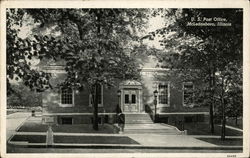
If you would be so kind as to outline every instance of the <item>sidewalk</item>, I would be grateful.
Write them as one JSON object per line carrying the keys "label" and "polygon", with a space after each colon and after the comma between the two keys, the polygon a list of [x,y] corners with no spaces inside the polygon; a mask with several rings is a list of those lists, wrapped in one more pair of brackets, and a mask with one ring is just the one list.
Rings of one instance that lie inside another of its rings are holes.
{"label": "sidewalk", "polygon": [[7,115],[6,120],[6,140],[8,140],[16,131],[16,129],[20,127],[31,114],[30,112],[16,112],[18,113],[14,113]]}

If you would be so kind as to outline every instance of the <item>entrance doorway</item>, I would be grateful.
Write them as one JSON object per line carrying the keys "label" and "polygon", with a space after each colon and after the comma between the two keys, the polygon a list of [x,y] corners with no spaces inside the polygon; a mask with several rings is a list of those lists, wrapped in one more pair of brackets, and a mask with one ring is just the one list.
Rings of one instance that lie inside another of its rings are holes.
{"label": "entrance doorway", "polygon": [[124,91],[124,98],[123,96],[124,100],[122,101],[124,101],[123,106],[124,104],[124,112],[137,112],[139,111],[138,100],[138,90],[132,89],[127,89],[125,90]]}
{"label": "entrance doorway", "polygon": [[121,90],[121,97],[120,104],[123,111],[123,112],[128,113],[139,113],[143,111],[144,110],[142,106],[141,107],[142,101],[142,85],[139,81],[133,80],[124,80],[126,81],[122,81],[119,85],[119,89]]}

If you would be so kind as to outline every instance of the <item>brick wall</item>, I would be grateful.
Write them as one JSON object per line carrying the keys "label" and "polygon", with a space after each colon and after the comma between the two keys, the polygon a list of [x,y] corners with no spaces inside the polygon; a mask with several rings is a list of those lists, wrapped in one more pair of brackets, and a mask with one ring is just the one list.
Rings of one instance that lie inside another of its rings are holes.
{"label": "brick wall", "polygon": [[[183,106],[183,80],[177,80],[177,77],[173,75],[171,76],[167,76],[168,71],[161,71],[156,73],[153,69],[148,71],[142,72],[141,78],[142,76],[143,92],[143,100],[144,106],[148,105],[152,108],[154,108],[154,96],[153,92],[157,89],[157,85],[160,81],[161,82],[169,83],[170,89],[170,105],[168,106],[162,106],[157,108],[157,112],[163,113],[166,112],[206,112],[208,111],[208,107],[203,107],[198,104],[197,103],[195,107],[187,107]],[[195,81],[193,82],[194,86],[202,86],[202,83],[199,81]],[[157,71],[157,70],[158,69],[154,70]]]}

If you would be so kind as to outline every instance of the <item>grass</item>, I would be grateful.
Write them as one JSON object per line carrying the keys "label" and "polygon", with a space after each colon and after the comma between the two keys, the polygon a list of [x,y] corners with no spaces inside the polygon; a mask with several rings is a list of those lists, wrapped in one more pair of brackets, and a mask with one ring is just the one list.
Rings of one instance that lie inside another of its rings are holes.
{"label": "grass", "polygon": [[111,133],[116,133],[113,126],[108,124],[100,125],[99,124],[99,128],[98,131],[93,130],[92,124],[77,124],[79,125],[75,124],[77,125],[56,125],[52,126],[52,128],[53,132],[57,132],[70,133],[108,133],[106,134]]}
{"label": "grass", "polygon": [[[186,130],[187,130],[188,135],[212,135],[211,133],[210,131],[210,127],[208,123],[185,123],[184,128]],[[226,136],[242,136],[243,134],[242,132],[227,128],[226,129]],[[221,134],[221,127],[217,125],[215,125],[214,128],[214,133],[213,135],[216,135],[220,136]]]}
{"label": "grass", "polygon": [[54,142],[57,143],[69,143],[86,144],[139,144],[139,143],[130,138],[126,136],[92,136],[54,136]]}
{"label": "grass", "polygon": [[16,113],[16,111],[7,111],[7,115],[14,113]]}
{"label": "grass", "polygon": [[[112,133],[117,133],[117,132],[112,125],[107,124],[101,125],[99,125],[99,130],[97,131],[93,130],[92,124],[76,124],[72,125],[52,125],[52,130],[53,132],[72,133],[107,133],[105,134]],[[40,118],[34,118],[30,117],[18,130],[18,132],[46,132],[48,129],[48,125],[44,124],[42,124],[42,122]]]}
{"label": "grass", "polygon": [[242,146],[243,144],[243,140],[239,138],[232,138],[234,139],[230,138],[226,138],[223,142],[220,138],[195,138],[200,140],[203,141],[217,145],[224,146]]}
{"label": "grass", "polygon": [[228,118],[226,123],[227,125],[242,129],[243,129],[242,118],[238,118],[237,121],[237,126],[235,123],[235,118]]}
{"label": "grass", "polygon": [[26,141],[30,143],[46,143],[46,136],[44,135],[16,135],[10,139],[12,140],[10,141]]}
{"label": "grass", "polygon": [[26,109],[6,109],[6,111],[7,115],[18,112],[28,112],[28,110]]}
{"label": "grass", "polygon": [[48,128],[48,125],[45,125],[40,122],[32,121],[27,120],[18,130],[18,132],[46,132]]}

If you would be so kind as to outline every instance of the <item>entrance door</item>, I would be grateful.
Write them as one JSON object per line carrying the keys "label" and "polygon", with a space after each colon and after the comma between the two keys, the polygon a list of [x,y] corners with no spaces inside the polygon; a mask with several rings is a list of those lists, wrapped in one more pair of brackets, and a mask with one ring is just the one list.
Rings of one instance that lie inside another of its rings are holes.
{"label": "entrance door", "polygon": [[130,89],[132,90],[126,89],[128,90],[124,90],[124,91],[123,95],[124,94],[123,98],[124,112],[137,112],[139,111],[138,100],[138,93],[137,95],[138,90]]}

